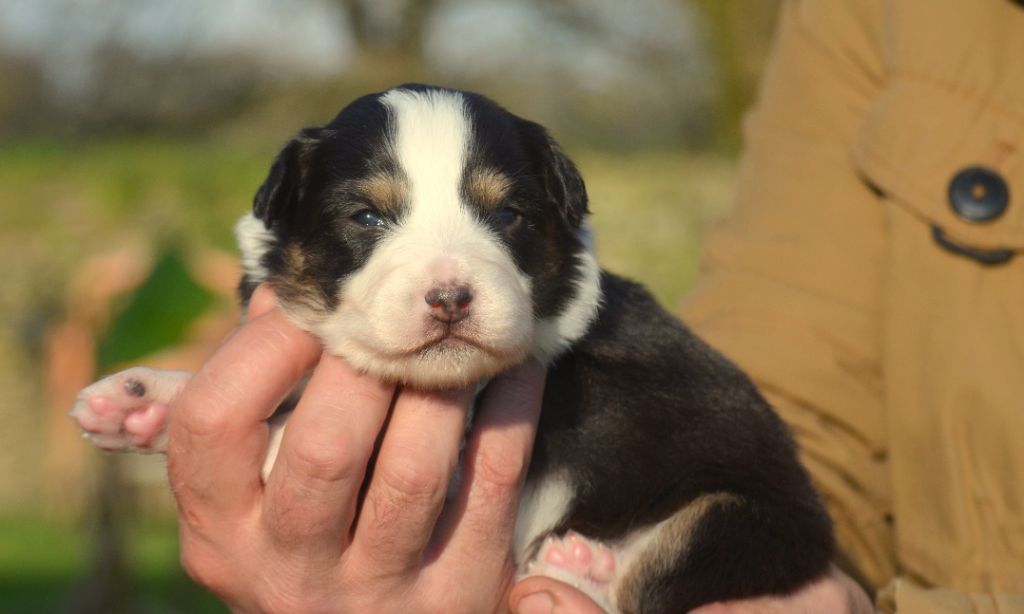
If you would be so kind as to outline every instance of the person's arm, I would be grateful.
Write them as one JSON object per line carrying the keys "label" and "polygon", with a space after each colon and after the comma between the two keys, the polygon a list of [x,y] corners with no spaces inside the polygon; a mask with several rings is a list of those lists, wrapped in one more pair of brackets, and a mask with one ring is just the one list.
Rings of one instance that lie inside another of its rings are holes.
{"label": "person's arm", "polygon": [[[471,391],[448,393],[399,392],[352,370],[341,359],[325,353],[315,339],[290,324],[263,287],[254,295],[248,319],[194,377],[177,401],[169,431],[169,478],[178,504],[183,564],[189,574],[239,612],[486,612],[503,610],[513,576],[509,552],[518,496],[530,454],[543,388],[543,369],[529,365],[494,380],[479,405],[474,430],[465,448],[461,488],[445,506],[446,489],[459,453]],[[268,438],[266,419],[306,370],[315,366],[314,373],[287,427],[276,462],[265,486],[259,478]],[[377,439],[386,422],[368,484],[364,485]]]}
{"label": "person's arm", "polygon": [[709,238],[697,289],[683,306],[682,316],[696,331],[746,369],[795,433],[805,464],[825,498],[834,519],[844,567],[871,589],[885,588],[876,601],[883,610],[912,614],[1016,610],[1008,605],[1015,597],[967,594],[938,588],[924,588],[900,575],[892,522],[881,353],[885,323],[881,282],[888,248],[885,204],[859,170],[853,154],[866,118],[887,87],[884,54],[888,33],[885,11],[895,10],[880,0],[785,0],[781,13],[777,37],[758,101],[745,126],[746,146],[733,216]]}

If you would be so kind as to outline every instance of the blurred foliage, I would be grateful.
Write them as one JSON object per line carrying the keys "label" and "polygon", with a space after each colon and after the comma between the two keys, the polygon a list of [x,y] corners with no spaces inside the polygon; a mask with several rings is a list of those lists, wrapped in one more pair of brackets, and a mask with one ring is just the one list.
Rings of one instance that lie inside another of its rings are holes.
{"label": "blurred foliage", "polygon": [[185,341],[191,324],[217,301],[213,294],[196,283],[178,251],[172,248],[161,251],[152,270],[140,286],[127,297],[127,304],[117,311],[112,323],[98,344],[97,357],[97,373],[107,373],[113,366],[129,363]]}
{"label": "blurred foliage", "polygon": [[[150,4],[116,0],[91,18],[112,37],[68,57],[69,45],[35,46],[33,55],[0,40],[0,138],[45,134],[77,138],[141,133],[201,137],[220,134],[226,125],[265,133],[276,126],[250,121],[286,104],[291,132],[302,123],[323,123],[353,96],[411,80],[441,83],[484,91],[583,145],[631,149],[653,145],[734,149],[738,141],[738,118],[752,99],[759,70],[764,60],[779,0],[648,0],[644,8],[583,0],[520,0],[508,3],[449,0],[371,2],[367,0],[304,0],[309,10],[318,9],[347,51],[334,73],[314,72],[310,61],[276,65],[265,56],[229,45],[241,36],[237,31],[219,48],[191,49],[188,34],[171,33],[167,42],[154,44],[160,53],[132,48],[127,24],[137,22]],[[500,7],[516,6],[534,16],[513,41],[499,28],[470,54],[438,54],[439,41],[479,41],[484,22],[452,22],[452,14],[469,12],[486,3],[501,17]],[[662,29],[634,18],[639,9],[668,17]],[[58,83],[70,73],[87,75],[86,87]],[[251,11],[272,10],[273,3],[250,0]],[[86,36],[87,28],[65,28],[69,40]],[[181,4],[180,15],[198,11],[195,1]],[[73,0],[44,0],[38,4],[57,8]],[[209,32],[196,32],[192,45],[209,39]],[[183,45],[176,55],[163,48],[173,44]],[[122,13],[122,18],[98,18]]]}
{"label": "blurred foliage", "polygon": [[275,145],[138,137],[84,141],[24,140],[0,147],[0,198],[8,205],[0,209],[0,237],[4,237],[4,246],[19,246],[31,253],[45,248],[49,258],[80,257],[82,252],[98,252],[115,237],[122,241],[137,237],[171,239],[178,238],[233,250],[232,224],[246,210],[275,153]]}
{"label": "blurred foliage", "polygon": [[[80,578],[88,574],[90,538],[80,527],[65,521],[56,522],[35,517],[0,517],[0,614],[19,614],[79,611],[70,604]],[[143,521],[132,523],[126,527],[126,560],[133,573],[127,611],[140,614],[159,614],[178,613],[187,614],[222,613],[228,611],[216,598],[194,584],[180,568],[176,525]]]}
{"label": "blurred foliage", "polygon": [[758,80],[769,50],[775,19],[781,0],[763,0],[756,2],[745,0],[690,0],[702,14],[706,22],[717,72],[716,83],[718,93],[712,112],[716,145],[727,151],[737,151],[741,141],[741,117],[754,100]]}

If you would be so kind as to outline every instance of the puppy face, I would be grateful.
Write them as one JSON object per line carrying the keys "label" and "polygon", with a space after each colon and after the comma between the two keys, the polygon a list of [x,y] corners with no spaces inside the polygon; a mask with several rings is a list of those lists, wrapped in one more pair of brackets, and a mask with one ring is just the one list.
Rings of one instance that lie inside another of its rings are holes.
{"label": "puppy face", "polygon": [[576,169],[539,125],[520,119],[479,95],[425,86],[404,86],[356,100],[325,127],[301,131],[280,153],[256,197],[253,213],[240,220],[238,232],[244,266],[243,299],[263,280],[273,283],[285,311],[300,325],[320,337],[328,349],[375,376],[423,388],[446,388],[469,384],[517,364],[530,354],[546,362],[584,333],[599,305],[599,271],[587,246],[586,193]]}

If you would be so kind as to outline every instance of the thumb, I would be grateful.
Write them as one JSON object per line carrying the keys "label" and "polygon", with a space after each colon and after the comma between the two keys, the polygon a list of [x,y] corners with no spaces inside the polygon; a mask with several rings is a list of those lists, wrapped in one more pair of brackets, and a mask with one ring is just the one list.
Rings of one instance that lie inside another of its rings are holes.
{"label": "thumb", "polygon": [[563,582],[543,576],[531,576],[520,581],[512,589],[509,595],[510,610],[515,614],[605,614],[605,611],[583,592]]}

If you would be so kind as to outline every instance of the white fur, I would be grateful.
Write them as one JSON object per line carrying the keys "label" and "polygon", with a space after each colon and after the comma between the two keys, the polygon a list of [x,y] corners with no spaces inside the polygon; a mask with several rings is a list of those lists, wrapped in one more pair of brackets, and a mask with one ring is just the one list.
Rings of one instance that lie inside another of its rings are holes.
{"label": "white fur", "polygon": [[[345,282],[340,291],[338,310],[312,327],[332,351],[344,356],[354,366],[377,375],[427,387],[448,387],[468,384],[518,363],[526,356],[532,344],[531,283],[518,269],[508,251],[462,202],[460,187],[471,139],[471,126],[461,94],[394,90],[381,97],[391,114],[394,130],[390,146],[408,184],[407,213],[377,246],[363,268]],[[469,317],[454,329],[462,341],[453,340],[424,349],[425,345],[440,334],[438,323],[431,317],[424,297],[432,288],[449,285],[470,286],[473,296]]]}
{"label": "white fur", "polygon": [[567,476],[557,473],[548,473],[539,479],[527,482],[521,495],[516,520],[512,545],[513,562],[520,568],[518,572],[521,576],[526,574],[525,567],[533,552],[537,539],[550,533],[563,518],[571,502],[574,489]]}
{"label": "white fur", "polygon": [[[577,270],[580,276],[576,283],[575,294],[567,306],[557,315],[537,322],[532,353],[542,364],[548,364],[586,333],[596,317],[602,301],[600,282],[601,269],[590,249],[577,254]],[[589,243],[589,230],[584,223],[580,231],[584,238],[584,246]]]}
{"label": "white fur", "polygon": [[240,218],[235,227],[235,234],[241,254],[241,262],[244,273],[253,281],[257,283],[266,279],[268,273],[261,261],[268,250],[275,242],[275,238],[262,222],[251,213],[247,213]]}

